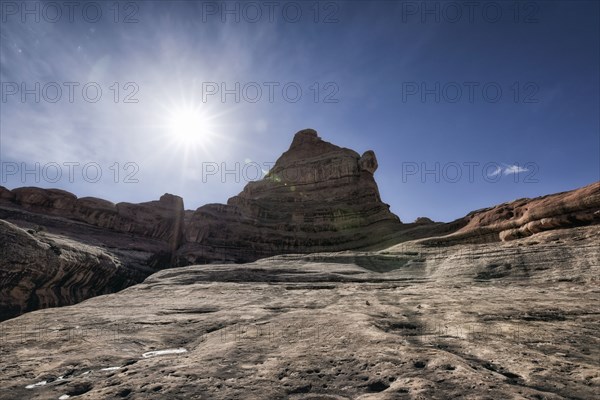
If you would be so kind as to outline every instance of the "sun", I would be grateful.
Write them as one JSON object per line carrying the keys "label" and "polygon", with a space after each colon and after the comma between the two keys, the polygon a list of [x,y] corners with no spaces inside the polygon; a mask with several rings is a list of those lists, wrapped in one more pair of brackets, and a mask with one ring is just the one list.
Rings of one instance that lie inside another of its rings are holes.
{"label": "sun", "polygon": [[210,126],[209,119],[198,110],[190,108],[175,110],[169,117],[168,126],[168,133],[173,139],[181,144],[188,145],[193,145],[202,144],[210,135],[211,128]]}
{"label": "sun", "polygon": [[171,154],[177,154],[185,162],[212,154],[218,150],[223,151],[231,144],[231,140],[224,134],[224,130],[228,129],[229,125],[224,122],[224,116],[228,111],[216,108],[212,105],[196,102],[192,99],[186,99],[182,97],[179,101],[168,99],[164,104],[158,104],[160,109],[156,109],[157,123],[154,127],[160,132],[156,137],[157,144]]}

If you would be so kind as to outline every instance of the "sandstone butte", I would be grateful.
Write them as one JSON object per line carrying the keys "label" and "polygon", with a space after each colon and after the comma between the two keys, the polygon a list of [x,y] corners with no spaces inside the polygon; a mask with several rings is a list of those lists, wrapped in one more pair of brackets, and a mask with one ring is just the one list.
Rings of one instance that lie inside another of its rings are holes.
{"label": "sandstone butte", "polygon": [[422,217],[413,223],[402,223],[382,201],[374,177],[378,164],[373,150],[360,153],[323,141],[312,128],[296,132],[289,149],[279,157],[271,171],[262,180],[248,183],[240,194],[229,199],[226,204],[207,204],[194,211],[186,211],[181,197],[165,194],[159,200],[139,204],[119,203],[88,197],[79,198],[63,190],[26,187],[9,190],[0,186],[0,321],[32,310],[73,304],[98,295],[112,293],[141,282],[155,272],[169,268],[194,264],[245,263],[276,255],[352,251],[380,250],[404,242],[420,239],[424,246],[472,245],[511,241],[546,231],[598,224],[600,220],[600,181],[576,190],[530,199],[522,199],[473,212],[450,223],[437,223]]}

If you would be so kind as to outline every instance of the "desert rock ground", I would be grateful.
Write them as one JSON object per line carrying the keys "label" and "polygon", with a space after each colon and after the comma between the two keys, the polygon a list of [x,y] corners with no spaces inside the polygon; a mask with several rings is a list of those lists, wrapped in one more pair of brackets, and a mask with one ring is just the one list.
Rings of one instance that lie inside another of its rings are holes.
{"label": "desert rock ground", "polygon": [[594,399],[600,391],[599,247],[600,226],[548,231],[515,241],[485,244],[432,247],[415,240],[375,253],[349,252],[278,256],[248,264],[228,265],[197,265],[161,271],[118,293],[96,297],[72,306],[34,311],[0,324],[0,399],[87,399],[110,398],[145,399],[499,399]]}

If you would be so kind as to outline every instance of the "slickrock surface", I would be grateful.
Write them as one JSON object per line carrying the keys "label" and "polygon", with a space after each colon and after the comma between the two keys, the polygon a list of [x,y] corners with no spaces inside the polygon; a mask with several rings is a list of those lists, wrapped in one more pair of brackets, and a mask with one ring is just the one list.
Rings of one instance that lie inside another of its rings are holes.
{"label": "slickrock surface", "polygon": [[394,237],[402,227],[399,218],[389,211],[389,206],[381,201],[377,185],[373,176],[378,164],[373,151],[367,151],[361,156],[353,150],[342,148],[322,140],[313,129],[308,129],[297,132],[289,149],[278,159],[268,175],[263,180],[249,183],[239,195],[229,199],[227,205],[211,204],[198,208],[185,225],[185,243],[178,253],[190,263],[202,263],[217,260],[241,262],[278,254],[345,250],[366,248],[377,244],[382,245]]}
{"label": "slickrock surface", "polygon": [[139,284],[114,294],[97,297],[72,306],[32,312],[0,324],[0,399],[57,399],[65,395],[80,399],[116,398],[139,399],[490,399],[594,399],[600,391],[600,322],[598,314],[600,263],[599,226],[553,230],[506,242],[430,247],[413,240],[379,252],[349,252],[278,256],[249,264],[192,266],[160,271]]}

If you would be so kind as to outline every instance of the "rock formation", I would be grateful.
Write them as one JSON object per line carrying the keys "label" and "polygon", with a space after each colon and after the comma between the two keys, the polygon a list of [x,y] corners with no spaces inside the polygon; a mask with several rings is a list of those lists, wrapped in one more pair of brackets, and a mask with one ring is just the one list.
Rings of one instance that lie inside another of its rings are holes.
{"label": "rock formation", "polygon": [[434,223],[434,221],[427,217],[419,217],[413,222],[416,224],[430,224]]}
{"label": "rock formation", "polygon": [[509,241],[549,230],[570,228],[580,226],[600,224],[600,181],[581,188],[571,191],[548,195],[532,199],[526,198],[471,212],[466,216],[451,223],[457,227],[456,231],[444,237],[427,239],[427,243],[435,244],[443,242],[464,243],[482,243],[498,241]]}
{"label": "rock formation", "polygon": [[41,308],[72,304],[100,294],[111,293],[140,282],[155,271],[172,266],[183,232],[183,203],[181,198],[166,194],[158,201],[139,204],[122,203],[116,204],[96,198],[78,198],[73,194],[57,189],[23,188],[11,190],[0,187],[0,320]]}
{"label": "rock formation", "polygon": [[[321,140],[313,129],[297,132],[288,151],[281,156],[268,176],[261,181],[249,183],[241,194],[229,200],[227,205],[210,204],[192,212],[184,212],[182,198],[166,194],[157,201],[138,204],[122,203],[114,204],[105,200],[89,197],[79,198],[63,190],[28,187],[11,190],[0,187],[0,218],[8,222],[0,225],[0,235],[6,239],[3,243],[0,276],[2,319],[40,308],[72,304],[92,296],[116,291],[142,280],[156,270],[191,263],[250,261],[273,255],[294,252],[333,251],[367,247],[393,241],[402,224],[381,200],[373,175],[378,166],[375,154],[369,150],[362,155]],[[29,260],[18,264],[17,259]]]}
{"label": "rock formation", "polygon": [[382,202],[373,175],[378,166],[374,151],[367,151],[362,156],[351,150],[337,146],[322,140],[313,129],[307,129],[296,133],[289,149],[277,161],[269,173],[263,180],[249,183],[239,195],[229,199],[227,205],[211,204],[198,208],[185,225],[185,243],[178,253],[189,263],[204,263],[214,260],[243,262],[277,254],[358,249],[383,244],[396,236],[402,225],[398,217],[391,213],[388,205]]}
{"label": "rock formation", "polygon": [[184,211],[183,199],[166,193],[159,200],[139,204],[123,203],[114,204],[105,200],[87,197],[81,198],[62,190],[26,187],[12,190],[0,187],[0,233],[0,306],[0,320],[40,308],[72,304],[99,294],[114,292],[141,281],[160,269],[197,263],[247,262],[279,254],[327,252],[350,250],[374,250],[409,240],[420,239],[423,246],[488,243],[511,240],[545,231],[600,223],[600,182],[573,191],[531,199],[523,199],[475,212],[447,224],[435,222],[423,217],[411,224],[402,224],[381,199],[373,176],[378,165],[375,154],[368,150],[362,155],[321,140],[315,130],[307,129],[296,133],[289,149],[278,160],[265,179],[248,183],[241,193],[224,204],[209,204],[192,211]]}
{"label": "rock formation", "polygon": [[168,242],[173,250],[178,249],[182,237],[183,225],[183,201],[180,197],[167,194],[161,196],[160,200],[140,204],[122,203],[114,204],[108,201],[91,197],[78,198],[71,193],[57,189],[44,189],[32,187],[17,188],[11,191],[0,186],[0,201],[4,201],[3,205],[14,207],[34,213],[61,217],[118,232],[129,233],[146,237],[154,238]]}
{"label": "rock formation", "polygon": [[29,311],[56,306],[69,305],[102,294],[111,293],[142,281],[146,274],[134,268],[135,257],[123,257],[101,247],[72,240],[31,229],[27,231],[0,219],[0,254],[2,254],[0,273],[0,321]]}

